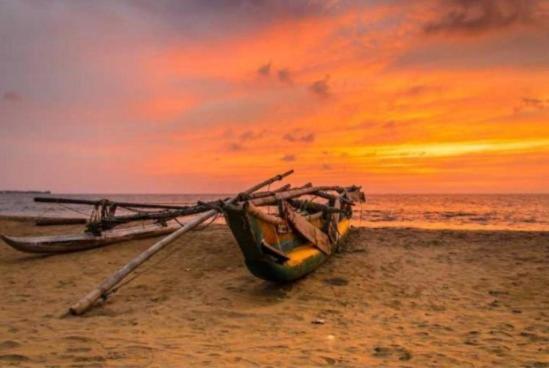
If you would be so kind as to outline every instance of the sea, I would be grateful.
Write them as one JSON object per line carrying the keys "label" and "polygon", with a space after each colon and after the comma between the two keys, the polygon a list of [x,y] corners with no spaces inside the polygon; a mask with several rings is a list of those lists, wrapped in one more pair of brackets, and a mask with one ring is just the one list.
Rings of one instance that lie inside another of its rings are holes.
{"label": "sea", "polygon": [[[369,194],[365,203],[354,206],[354,226],[377,227],[405,227],[439,229],[522,230],[549,231],[549,194]],[[67,217],[89,217],[91,207],[83,205],[65,205],[46,203],[37,203],[32,199],[37,195],[30,193],[0,193],[0,215],[14,216]],[[97,199],[106,198],[114,201],[184,205],[195,203],[199,200],[204,201],[226,198],[228,194],[57,194],[41,195],[42,196],[88,199]],[[217,222],[223,222],[221,217]]]}

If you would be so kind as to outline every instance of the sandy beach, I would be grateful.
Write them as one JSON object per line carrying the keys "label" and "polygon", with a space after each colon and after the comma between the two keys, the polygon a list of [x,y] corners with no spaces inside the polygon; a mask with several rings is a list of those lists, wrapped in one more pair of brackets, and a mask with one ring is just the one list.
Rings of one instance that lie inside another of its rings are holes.
{"label": "sandy beach", "polygon": [[[353,229],[341,251],[316,272],[294,284],[274,285],[255,278],[245,269],[239,249],[225,225],[212,225],[205,230],[187,234],[139,270],[138,276],[125,285],[102,306],[81,317],[61,317],[66,308],[136,254],[153,243],[153,239],[134,241],[83,252],[45,257],[20,253],[0,242],[0,319],[0,367],[102,367],[279,366],[396,367],[549,367],[549,232],[464,231],[372,228]],[[0,223],[0,234],[21,235],[78,232],[80,227],[35,228],[32,223],[2,219]]]}

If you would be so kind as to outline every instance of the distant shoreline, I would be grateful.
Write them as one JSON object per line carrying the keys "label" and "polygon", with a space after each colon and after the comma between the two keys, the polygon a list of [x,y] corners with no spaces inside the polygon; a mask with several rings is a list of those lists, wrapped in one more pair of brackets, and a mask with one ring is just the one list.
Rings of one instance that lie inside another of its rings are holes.
{"label": "distant shoreline", "polygon": [[0,194],[51,194],[51,191],[48,190],[44,191],[40,191],[30,190],[26,191],[22,190],[0,190]]}

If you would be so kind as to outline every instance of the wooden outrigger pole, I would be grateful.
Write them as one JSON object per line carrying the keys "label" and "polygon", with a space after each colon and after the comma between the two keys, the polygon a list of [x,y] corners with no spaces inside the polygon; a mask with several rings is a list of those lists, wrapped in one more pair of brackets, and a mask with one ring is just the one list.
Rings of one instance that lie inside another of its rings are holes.
{"label": "wooden outrigger pole", "polygon": [[[84,233],[61,235],[35,236],[10,236],[0,234],[0,238],[8,245],[21,252],[43,254],[55,254],[79,251],[95,248],[128,240],[138,239],[170,234],[178,230],[180,226],[168,225],[168,221],[181,217],[200,214],[215,208],[223,207],[224,201],[231,198],[226,198],[204,202],[200,201],[193,205],[189,205],[176,209],[162,209],[158,211],[138,211],[138,213],[126,215],[115,215],[116,207],[125,202],[118,202],[105,199],[91,201],[86,199],[66,198],[48,198],[44,200],[59,203],[91,205],[95,207],[89,219],[51,218],[45,218],[37,220],[37,225],[64,224],[83,223],[87,225]],[[249,195],[239,194],[239,201],[264,198],[278,194],[283,194],[291,188],[290,183],[272,191],[258,191]],[[114,229],[118,226],[137,221],[154,221],[155,225]],[[156,206],[156,204],[148,203],[130,203],[135,206],[145,205],[150,206]],[[308,188],[312,185],[309,183],[301,187],[292,188],[292,191],[303,188]],[[39,197],[37,201],[41,202],[43,198]],[[312,207],[308,203],[306,207]]]}
{"label": "wooden outrigger pole", "polygon": [[[75,199],[71,198],[49,197],[35,197],[34,200],[35,202],[44,203],[69,204],[92,205],[99,205],[107,201],[104,200],[97,200]],[[164,204],[139,203],[131,202],[110,202],[116,205],[122,207],[142,208],[161,209],[186,209],[191,206],[166,205]]]}
{"label": "wooden outrigger pole", "polygon": [[[132,259],[131,261],[105,280],[90,292],[69,308],[69,313],[73,315],[80,315],[84,313],[88,310],[101,298],[105,299],[114,287],[122,281],[127,276],[143,263],[182,235],[209,219],[218,213],[218,209],[211,209],[192,220],[173,233],[153,245],[145,251]],[[283,179],[293,173],[293,169],[282,174],[277,175],[254,186],[236,196],[224,201],[224,204],[232,204],[239,200],[239,198],[247,196],[266,186]]]}
{"label": "wooden outrigger pole", "polygon": [[[98,200],[94,200],[71,198],[49,197],[34,197],[35,202],[46,203],[69,204],[87,205],[94,206],[95,210],[89,219],[81,218],[40,218],[36,220],[36,225],[41,226],[79,224],[86,224],[86,232],[99,236],[105,231],[110,230],[118,226],[132,222],[152,220],[165,227],[167,222],[175,218],[180,217],[200,214],[208,211],[223,204],[227,198],[204,202],[200,201],[197,204],[180,206],[149,203],[120,202],[104,199]],[[257,199],[271,196],[277,193],[288,191],[292,185],[287,184],[279,188],[271,191],[258,192],[248,195],[246,199]],[[158,209],[158,211],[139,211],[135,214],[115,215],[116,208],[120,208],[133,209],[141,208],[152,209]],[[310,182],[301,187],[292,189],[308,188],[312,186]],[[245,199],[242,196],[239,200]]]}
{"label": "wooden outrigger pole", "polygon": [[[208,211],[223,201],[222,199],[215,201],[205,202],[195,205],[188,205],[182,206],[146,203],[121,202],[104,199],[98,200],[93,200],[70,198],[48,197],[35,197],[33,201],[43,203],[72,204],[95,206],[95,208],[89,220],[83,219],[78,223],[82,222],[86,224],[86,232],[99,236],[103,231],[112,229],[117,226],[128,223],[139,221],[154,220],[165,226],[166,222],[175,218],[185,216],[194,215]],[[115,212],[118,207],[129,209],[155,209],[160,210],[151,212],[141,211],[135,214],[123,215],[115,215]],[[53,220],[41,220],[39,225],[60,224],[70,223],[69,222]]]}

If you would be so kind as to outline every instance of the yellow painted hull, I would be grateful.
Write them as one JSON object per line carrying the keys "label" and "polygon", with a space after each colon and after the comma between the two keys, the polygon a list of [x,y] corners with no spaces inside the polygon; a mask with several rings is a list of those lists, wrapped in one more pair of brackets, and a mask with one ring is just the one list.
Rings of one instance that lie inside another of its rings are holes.
{"label": "yellow painted hull", "polygon": [[[234,207],[225,209],[225,215],[227,222],[241,249],[247,266],[251,273],[258,277],[269,281],[282,282],[292,281],[302,277],[316,269],[328,259],[329,255],[325,254],[314,245],[292,231],[280,232],[277,226],[260,219],[241,208]],[[350,227],[350,218],[342,218],[338,224],[339,241],[332,245],[331,255],[335,252],[341,241],[348,232]],[[282,259],[275,257],[264,249],[265,242],[282,254],[287,258]],[[311,222],[321,229],[327,225],[327,220],[317,219]]]}

